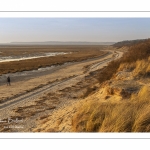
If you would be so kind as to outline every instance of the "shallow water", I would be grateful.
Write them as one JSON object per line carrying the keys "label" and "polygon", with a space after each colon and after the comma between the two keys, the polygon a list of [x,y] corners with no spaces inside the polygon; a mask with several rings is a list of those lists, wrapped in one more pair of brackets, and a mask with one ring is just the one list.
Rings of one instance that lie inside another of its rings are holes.
{"label": "shallow water", "polygon": [[26,57],[18,56],[14,56],[0,57],[0,62],[4,62],[17,61],[31,59],[45,57],[55,56],[60,55],[64,55],[68,53],[62,52],[50,52],[48,53],[44,53],[39,55],[31,56],[24,56]]}

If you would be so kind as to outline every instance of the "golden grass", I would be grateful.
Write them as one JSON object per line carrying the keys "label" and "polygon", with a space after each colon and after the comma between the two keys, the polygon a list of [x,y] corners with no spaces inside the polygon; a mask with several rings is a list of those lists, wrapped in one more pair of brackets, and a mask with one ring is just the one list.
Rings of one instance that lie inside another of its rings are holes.
{"label": "golden grass", "polygon": [[136,61],[136,68],[134,69],[133,74],[135,76],[144,76],[149,74],[150,72],[150,56],[148,59],[140,60]]}
{"label": "golden grass", "polygon": [[[150,132],[150,89],[149,85],[143,85],[138,94],[133,94],[130,99],[128,99],[121,101],[112,101],[114,102],[108,101],[102,102],[100,101],[88,98],[88,101],[80,108],[79,109],[77,113],[73,118],[73,131],[78,132]],[[133,73],[135,76],[140,75],[144,75],[148,73],[149,71],[150,61],[149,63],[150,58],[143,60],[139,60],[136,62],[131,64],[131,65],[126,63],[122,64],[121,65],[119,69],[125,68],[125,67],[129,69],[134,68]]]}
{"label": "golden grass", "polygon": [[111,101],[106,102],[102,102],[94,100],[89,99],[82,107],[78,109],[78,112],[74,115],[73,120],[73,131],[76,132],[150,132],[150,100],[149,102],[150,92],[149,87],[143,87],[140,91],[138,95],[133,98],[132,100],[128,100],[119,102],[109,102]]}
{"label": "golden grass", "polygon": [[133,71],[136,67],[136,62],[129,63],[125,62],[127,63],[121,63],[118,69],[118,71],[123,71],[124,70],[129,71]]}
{"label": "golden grass", "polygon": [[[104,68],[102,72],[99,73],[99,78],[98,76],[99,83],[105,82],[106,80],[110,80],[113,76],[118,70],[120,65],[123,64],[123,65],[120,69],[124,67],[125,68],[127,68],[133,70],[134,68],[137,64],[135,64],[135,62],[143,60],[143,59],[148,60],[149,60],[148,58],[150,55],[150,39],[148,40],[142,41],[135,45],[131,46],[127,52],[125,53],[124,53],[123,57],[119,59],[109,63],[107,67]],[[150,74],[148,71],[150,70],[150,66],[149,65],[146,71],[147,73],[143,75],[148,75]],[[139,66],[139,67],[143,67],[143,66],[142,62]],[[139,71],[137,74],[140,75],[140,73]],[[143,73],[145,72],[141,72]],[[141,74],[142,75],[144,74]]]}
{"label": "golden grass", "polygon": [[[72,126],[72,131],[77,132],[150,132],[150,88],[149,84],[143,85],[142,86],[138,94],[132,94],[130,98],[119,101],[106,101],[102,102],[100,98],[97,100],[94,99],[93,96],[87,98],[85,103],[79,108],[77,112],[73,117],[72,123],[73,127]],[[149,46],[150,44],[150,40],[145,43],[141,43],[131,48],[129,52],[128,52],[119,60],[109,63],[108,67],[104,68],[99,77],[99,82],[101,83],[112,78],[113,75],[118,71],[127,70],[132,72],[133,77],[142,77],[139,79],[145,79],[145,77],[150,78],[150,56],[149,58],[150,52]]]}
{"label": "golden grass", "polygon": [[135,77],[148,77],[150,74],[150,56],[149,58],[140,60],[135,61],[137,62],[128,63],[124,63],[120,64],[120,66],[118,70],[119,71],[127,70],[128,71],[132,71],[132,75]]}
{"label": "golden grass", "polygon": [[137,99],[143,101],[150,101],[150,87],[146,85],[142,87],[139,92],[138,95],[135,95],[131,98],[133,99]]}
{"label": "golden grass", "polygon": [[[74,116],[73,121],[73,131],[78,132],[149,132],[150,130],[150,86],[146,85],[142,87],[137,95],[132,95],[130,99],[124,101],[114,102],[108,101],[104,102],[93,100],[95,99],[90,99],[80,108],[79,109],[76,115]],[[119,70],[127,69],[132,70],[134,76],[137,76],[142,74],[143,76],[149,72],[150,61],[150,57],[147,59],[143,60],[137,60],[136,62],[130,63],[125,63],[121,64],[118,70],[121,71]]]}

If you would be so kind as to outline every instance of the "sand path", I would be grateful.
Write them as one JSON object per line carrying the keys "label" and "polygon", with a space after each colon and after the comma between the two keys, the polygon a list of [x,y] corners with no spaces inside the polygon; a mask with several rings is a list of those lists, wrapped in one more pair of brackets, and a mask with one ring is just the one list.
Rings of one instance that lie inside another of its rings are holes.
{"label": "sand path", "polygon": [[[15,82],[15,83],[8,87],[5,85],[0,86],[0,91],[2,102],[1,100],[0,109],[0,118],[1,120],[17,114],[13,111],[20,107],[24,107],[32,105],[41,97],[51,92],[56,94],[60,91],[78,84],[81,80],[81,83],[85,77],[85,76],[89,75],[89,73],[102,68],[108,64],[108,62],[109,62],[122,56],[122,52],[118,52],[110,51],[109,55],[102,57],[99,59],[95,59],[70,65],[59,69],[53,73],[46,75],[41,76],[34,79],[29,79],[29,80],[25,82],[19,81],[21,82]],[[75,100],[74,99],[72,95],[76,95],[78,93],[70,93],[65,97],[61,96],[61,99],[59,105],[57,105],[56,109],[52,110],[47,110],[40,113],[38,113],[31,117],[27,118],[24,120],[24,124],[25,128],[21,129],[13,129],[13,131],[32,131],[32,128],[35,128],[37,118],[46,114],[47,115],[66,109],[66,106],[73,106],[77,106],[73,103],[80,103]],[[52,117],[55,118],[61,119],[61,114],[60,116]],[[66,131],[68,130],[60,128],[60,131]],[[72,111],[70,111],[70,114],[72,117]],[[74,110],[74,108],[72,107],[69,109]],[[64,112],[68,114],[69,114],[69,112]],[[87,67],[85,69],[85,66],[89,66]]]}

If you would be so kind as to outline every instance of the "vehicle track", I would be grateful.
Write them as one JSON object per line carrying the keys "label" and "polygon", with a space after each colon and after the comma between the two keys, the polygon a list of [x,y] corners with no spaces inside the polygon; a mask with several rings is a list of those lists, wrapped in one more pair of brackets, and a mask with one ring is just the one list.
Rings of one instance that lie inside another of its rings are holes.
{"label": "vehicle track", "polygon": [[[32,100],[33,98],[33,100],[38,97],[39,97],[44,93],[48,92],[53,88],[59,85],[63,84],[68,81],[71,80],[72,80],[81,76],[81,75],[82,74],[78,75],[65,79],[64,80],[55,82],[45,86],[41,88],[37,89],[33,91],[22,95],[17,97],[18,98],[14,98],[7,100],[7,101],[0,104],[0,111],[5,110],[3,109],[7,109],[21,102],[24,102],[30,99]],[[99,62],[91,66],[88,72],[87,73],[91,72],[92,71],[97,67],[102,64],[106,63],[118,58],[120,56],[118,55],[120,54],[116,53],[115,57],[109,58],[105,60]],[[83,77],[83,74],[82,75]]]}
{"label": "vehicle track", "polygon": [[119,57],[119,53],[115,52],[114,56],[111,58],[106,59],[97,63],[92,65],[89,70],[91,71],[89,72],[94,71],[95,71],[95,68],[96,70],[100,68],[98,67],[102,64],[107,62],[107,63],[112,61],[118,58]]}
{"label": "vehicle track", "polygon": [[14,99],[10,99],[0,105],[0,110],[1,110],[7,107],[11,106],[20,102],[22,102],[26,100],[26,99],[30,99],[34,98],[33,99],[44,93],[49,91],[50,89],[63,83],[69,80],[76,78],[78,76],[74,76],[72,77],[71,77],[67,79],[65,79],[61,81],[52,83],[52,84],[44,86],[45,87],[40,88],[26,94],[24,94]]}

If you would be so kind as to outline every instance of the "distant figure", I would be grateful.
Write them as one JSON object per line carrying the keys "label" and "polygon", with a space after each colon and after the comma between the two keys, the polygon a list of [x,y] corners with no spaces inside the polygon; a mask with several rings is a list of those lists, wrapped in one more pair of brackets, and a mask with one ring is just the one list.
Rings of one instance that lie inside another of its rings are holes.
{"label": "distant figure", "polygon": [[7,80],[7,86],[10,85],[8,86],[12,85],[10,83],[10,77],[8,75]]}

